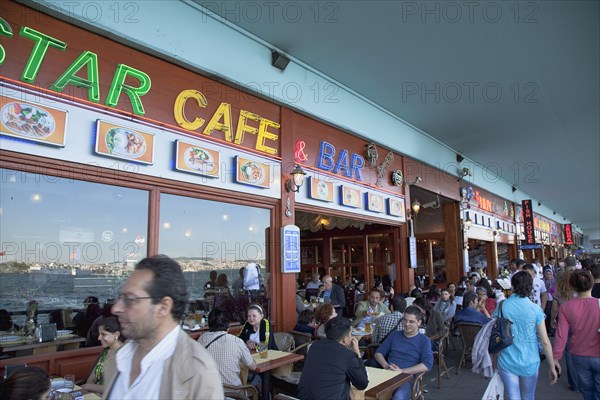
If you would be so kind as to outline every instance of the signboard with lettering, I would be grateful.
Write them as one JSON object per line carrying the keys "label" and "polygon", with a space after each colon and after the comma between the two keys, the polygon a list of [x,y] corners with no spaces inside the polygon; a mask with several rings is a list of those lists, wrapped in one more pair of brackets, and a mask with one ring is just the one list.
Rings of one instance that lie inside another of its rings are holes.
{"label": "signboard with lettering", "polygon": [[300,272],[300,230],[298,226],[292,225],[287,225],[282,228],[281,240],[282,246],[282,273],[296,273]]}
{"label": "signboard with lettering", "polygon": [[564,244],[567,245],[573,245],[574,243],[574,241],[572,229],[572,225],[570,224],[565,224],[564,226],[565,240]]}
{"label": "signboard with lettering", "polygon": [[410,264],[410,268],[417,268],[417,246],[416,237],[412,236],[408,238],[409,240],[409,250]]}
{"label": "signboard with lettering", "polygon": [[519,245],[519,249],[522,250],[527,250],[540,249],[542,248],[542,244],[533,244],[531,245],[525,244],[521,245]]}
{"label": "signboard with lettering", "polygon": [[535,237],[534,220],[534,216],[532,206],[532,202],[529,198],[529,200],[523,200],[522,202],[523,216],[523,220],[525,240],[525,244],[532,245],[536,244]]}

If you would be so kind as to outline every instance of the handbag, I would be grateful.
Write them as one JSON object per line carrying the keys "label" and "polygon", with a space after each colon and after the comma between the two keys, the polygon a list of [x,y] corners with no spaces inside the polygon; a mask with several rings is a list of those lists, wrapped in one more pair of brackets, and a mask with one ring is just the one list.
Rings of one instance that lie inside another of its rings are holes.
{"label": "handbag", "polygon": [[503,302],[499,303],[499,308],[498,317],[495,321],[491,331],[490,339],[488,349],[488,353],[493,354],[498,353],[513,343],[513,338],[511,330],[511,321],[510,321],[502,316],[502,306]]}
{"label": "handbag", "polygon": [[498,370],[496,370],[493,375],[481,400],[495,400],[504,399],[504,385],[502,380],[499,374]]}

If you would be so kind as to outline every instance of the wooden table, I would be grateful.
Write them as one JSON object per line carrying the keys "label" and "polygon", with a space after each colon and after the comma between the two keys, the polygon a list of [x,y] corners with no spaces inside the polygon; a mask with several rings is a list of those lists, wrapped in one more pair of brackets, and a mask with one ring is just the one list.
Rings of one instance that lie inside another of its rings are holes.
{"label": "wooden table", "polygon": [[101,396],[97,394],[86,390],[77,385],[75,385],[72,393],[77,391],[81,392],[84,396],[84,400],[101,400]]}
{"label": "wooden table", "polygon": [[271,371],[278,369],[279,372],[282,368],[289,367],[288,374],[291,369],[291,367],[294,362],[303,360],[304,356],[299,354],[284,352],[276,350],[269,350],[267,359],[261,358],[258,353],[253,353],[253,359],[257,365],[254,372],[259,373],[261,376],[262,400],[268,400],[270,397],[270,375]]}
{"label": "wooden table", "polygon": [[407,384],[413,378],[413,374],[400,373],[400,372],[370,367],[366,367],[369,378],[369,384],[365,390],[359,390],[352,386],[351,389],[354,400],[369,399],[375,399],[379,400],[388,399],[392,396],[394,391],[403,384]]}
{"label": "wooden table", "polygon": [[16,357],[54,352],[64,350],[71,350],[79,348],[81,343],[86,341],[86,338],[81,337],[74,335],[66,335],[57,337],[57,340],[49,342],[37,342],[25,337],[17,341],[0,343],[0,353],[11,353]]}

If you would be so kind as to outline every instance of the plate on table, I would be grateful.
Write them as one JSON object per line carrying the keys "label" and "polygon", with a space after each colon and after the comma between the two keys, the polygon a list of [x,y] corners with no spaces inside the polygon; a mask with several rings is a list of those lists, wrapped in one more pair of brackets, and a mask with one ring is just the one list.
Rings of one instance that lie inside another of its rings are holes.
{"label": "plate on table", "polygon": [[65,380],[62,378],[56,378],[58,379],[53,379],[51,382],[51,389],[54,390],[65,388],[63,387],[67,384],[65,384]]}
{"label": "plate on table", "polygon": [[21,340],[22,338],[21,336],[11,335],[8,335],[4,336],[0,336],[0,342],[8,342]]}
{"label": "plate on table", "polygon": [[185,330],[189,330],[193,331],[201,329],[200,325],[198,324],[194,325],[190,330],[189,326],[184,324],[183,326],[182,324],[182,328]]}
{"label": "plate on table", "polygon": [[67,335],[72,334],[73,331],[71,330],[57,330],[57,335]]}
{"label": "plate on table", "polygon": [[364,330],[360,330],[354,329],[352,331],[352,335],[355,336],[362,336],[366,335],[366,332]]}

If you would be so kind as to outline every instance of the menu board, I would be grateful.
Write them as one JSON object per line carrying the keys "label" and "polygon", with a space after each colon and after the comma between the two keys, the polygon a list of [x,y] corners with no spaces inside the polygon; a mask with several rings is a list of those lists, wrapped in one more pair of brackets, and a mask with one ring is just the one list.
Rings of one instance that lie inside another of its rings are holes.
{"label": "menu board", "polygon": [[382,196],[374,194],[370,192],[366,194],[366,209],[373,212],[382,213],[384,212],[384,200]]}
{"label": "menu board", "polygon": [[153,164],[154,138],[153,134],[99,120],[97,120],[96,142],[95,153],[107,156],[147,164]]}
{"label": "menu board", "polygon": [[313,199],[322,201],[327,202],[333,202],[334,198],[334,192],[333,183],[324,181],[324,180],[313,177],[309,177],[309,191],[308,196]]}
{"label": "menu board", "polygon": [[270,188],[270,167],[268,164],[245,158],[237,155],[235,158],[236,171],[235,178],[236,182],[249,185],[265,188]]}
{"label": "menu board", "polygon": [[347,186],[341,185],[340,188],[341,205],[354,208],[362,208],[362,200],[360,191]]}
{"label": "menu board", "polygon": [[5,135],[55,146],[65,147],[66,138],[67,111],[15,99],[8,97],[0,96],[0,133]]}
{"label": "menu board", "polygon": [[197,174],[209,177],[216,178],[219,176],[220,164],[220,152],[195,145],[196,144],[187,143],[180,140],[175,140],[176,150],[176,158],[175,169],[181,171]]}

